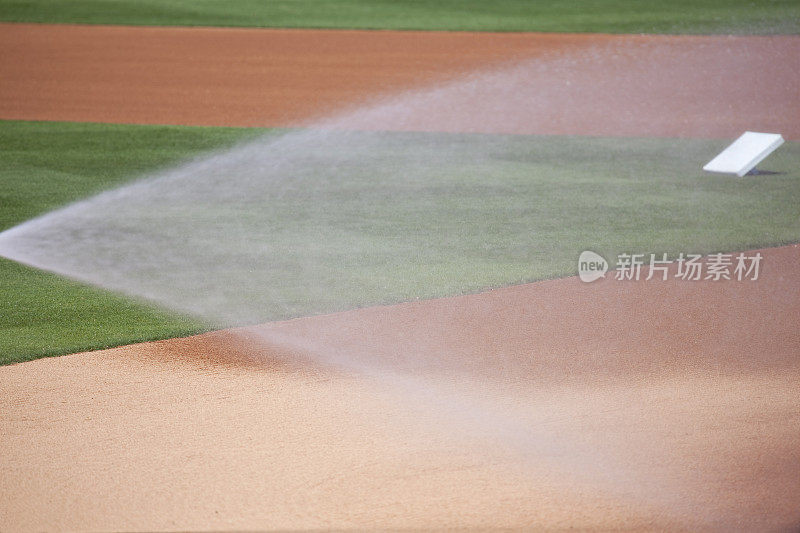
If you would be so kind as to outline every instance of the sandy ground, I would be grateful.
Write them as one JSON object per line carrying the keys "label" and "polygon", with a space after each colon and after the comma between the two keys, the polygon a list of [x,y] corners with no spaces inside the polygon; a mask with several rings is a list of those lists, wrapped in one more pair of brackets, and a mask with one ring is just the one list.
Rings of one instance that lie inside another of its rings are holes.
{"label": "sandy ground", "polygon": [[[0,489],[2,530],[143,530],[303,528],[474,527],[646,529],[788,529],[800,526],[800,332],[800,246],[764,250],[762,277],[756,282],[604,281],[586,285],[573,278],[508,288],[477,295],[367,309],[0,367]],[[596,46],[592,36],[557,36],[102,28],[1,25],[0,42],[13,53],[0,56],[0,117],[14,118],[208,124],[291,124],[394,88],[445,79],[466,68]],[[716,116],[717,131],[685,116],[657,131],[640,126],[641,133],[668,134],[683,123],[685,135],[725,132],[743,117]],[[796,69],[764,65],[785,82],[768,95],[795,113]],[[700,91],[710,109],[748,100],[747,91],[763,86],[747,78],[721,95]],[[798,42],[794,38],[752,38],[752,58]],[[759,124],[797,128],[796,120],[747,108]],[[684,45],[694,38],[599,37],[602,47],[612,38]],[[713,38],[701,42],[735,51],[741,39]],[[366,369],[360,373],[319,363],[330,358]],[[617,125],[634,128],[645,119],[627,114]],[[651,113],[663,117],[678,109],[665,102]],[[459,127],[442,116],[443,128]],[[600,100],[613,105],[613,91]],[[586,133],[595,127],[587,114]]]}
{"label": "sandy ground", "polygon": [[237,126],[291,126],[404,89],[439,83],[482,69],[494,70],[505,64],[511,70],[497,81],[479,80],[441,98],[413,102],[378,118],[368,117],[353,126],[416,130],[629,136],[647,135],[734,138],[746,130],[778,132],[791,139],[800,139],[800,36],[730,37],[391,32],[124,27],[0,24],[0,118],[14,119]]}
{"label": "sandy ground", "polygon": [[[199,529],[480,526],[528,527],[765,529],[800,525],[800,395],[799,271],[800,245],[764,251],[764,270],[758,282],[604,281],[587,286],[574,278],[513,287],[476,295],[359,310],[2,367],[2,523],[13,529]],[[325,368],[313,362],[318,357],[370,362],[393,372],[362,375]]]}

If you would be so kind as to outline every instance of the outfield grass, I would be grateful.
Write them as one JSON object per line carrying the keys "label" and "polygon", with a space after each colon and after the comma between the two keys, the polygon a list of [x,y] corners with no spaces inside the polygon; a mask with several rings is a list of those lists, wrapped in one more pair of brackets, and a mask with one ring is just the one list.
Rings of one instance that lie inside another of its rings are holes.
{"label": "outfield grass", "polygon": [[[703,173],[700,168],[726,141],[662,139],[616,139],[581,137],[497,136],[393,133],[408,146],[433,146],[436,142],[491,143],[488,168],[446,168],[437,184],[410,179],[387,188],[369,188],[370,177],[354,167],[348,182],[336,182],[331,190],[297,191],[296,208],[331,212],[323,243],[336,252],[351,249],[355,241],[362,258],[353,266],[352,256],[341,256],[347,267],[360,269],[353,275],[359,290],[322,284],[320,294],[309,294],[306,282],[323,248],[301,245],[308,232],[302,224],[287,224],[274,245],[286,247],[306,269],[300,271],[287,261],[278,295],[281,302],[295,302],[291,315],[477,290],[488,287],[574,274],[578,252],[589,248],[613,259],[620,252],[696,252],[731,251],[800,241],[800,143],[786,143],[762,167],[782,173],[742,179]],[[65,203],[120,184],[139,174],[260,133],[264,130],[0,121],[0,230]],[[204,324],[0,259],[0,364],[204,330]],[[404,262],[386,263],[386,258],[411,251],[396,248],[397,242],[414,245],[410,238],[391,241],[405,224],[438,230],[419,235],[439,251],[427,270],[403,271]],[[382,215],[381,224],[359,224],[347,213],[363,211],[365,202]],[[317,275],[335,274],[337,266],[322,268]],[[284,306],[266,318],[285,317]],[[286,206],[276,204],[273,212],[278,216]]]}
{"label": "outfield grass", "polygon": [[525,0],[436,0],[234,0],[0,0],[0,20],[49,23],[217,26],[234,26],[427,30],[510,31],[707,34],[795,34],[800,32],[800,3],[795,0],[674,0],[659,3],[636,0],[581,0],[559,1]]}

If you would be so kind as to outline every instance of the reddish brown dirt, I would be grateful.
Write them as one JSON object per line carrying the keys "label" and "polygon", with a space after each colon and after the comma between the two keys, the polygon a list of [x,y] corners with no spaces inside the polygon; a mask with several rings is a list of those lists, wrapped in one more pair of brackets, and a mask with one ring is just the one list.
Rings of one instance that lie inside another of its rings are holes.
{"label": "reddish brown dirt", "polygon": [[[800,313],[800,246],[765,250],[762,277],[756,282],[601,282],[588,285],[569,279],[513,287],[476,295],[361,310],[0,367],[0,446],[0,523],[5,530],[133,530],[307,528],[454,527],[693,529],[786,528],[800,524],[796,503],[800,498],[800,334],[796,328]],[[10,118],[205,123],[289,124],[394,88],[446,78],[464,69],[514,58],[543,57],[557,62],[576,51],[593,49],[593,36],[569,36],[565,52],[556,44],[562,36],[505,36],[456,34],[99,28],[4,25],[0,34],[6,53],[0,59],[0,116]],[[663,118],[676,109],[663,101],[660,133],[717,134],[737,122],[795,126],[771,112],[743,106],[733,119],[708,114],[719,125],[699,131],[691,120]],[[385,367],[413,378],[412,384],[328,368],[317,359],[324,355]],[[600,37],[602,47],[613,41],[664,43],[666,52],[695,41],[736,51],[740,39]],[[744,79],[747,90],[701,91],[706,106],[747,101],[758,86]],[[794,38],[751,39],[756,59],[777,46],[796,47]],[[596,126],[592,118],[565,109],[565,129]],[[784,105],[795,86],[774,90],[775,104]],[[460,128],[457,115],[442,115],[443,128]],[[374,67],[355,83],[351,74],[365,62]],[[619,120],[634,129],[643,116]],[[597,96],[611,106],[614,97]],[[24,58],[17,66],[7,57]]]}
{"label": "reddish brown dirt", "polygon": [[64,26],[0,24],[0,118],[15,119],[236,126],[291,126],[404,89],[432,84],[491,66],[521,64],[511,75],[462,87],[443,104],[441,100],[404,107],[375,123],[374,117],[360,126],[397,129],[566,134],[735,137],[745,130],[776,131],[791,139],[800,139],[800,37],[699,37],[338,31]]}
{"label": "reddish brown dirt", "polygon": [[[513,287],[476,295],[361,310],[38,361],[0,368],[5,395],[2,407],[2,522],[13,529],[198,529],[479,526],[621,528],[770,528],[800,524],[796,503],[800,497],[800,333],[796,327],[800,309],[800,245],[764,251],[763,274],[757,282],[605,281],[587,286],[574,278]],[[322,353],[375,362],[422,378],[419,391],[303,362]],[[440,408],[440,391],[470,400],[467,418]],[[508,447],[498,421],[510,419],[529,439]]]}

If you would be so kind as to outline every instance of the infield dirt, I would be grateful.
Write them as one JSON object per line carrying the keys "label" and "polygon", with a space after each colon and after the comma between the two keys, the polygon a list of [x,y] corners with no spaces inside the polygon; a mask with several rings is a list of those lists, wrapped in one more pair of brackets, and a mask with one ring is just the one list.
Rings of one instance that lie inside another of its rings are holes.
{"label": "infield dirt", "polygon": [[800,37],[654,36],[579,34],[503,34],[454,32],[330,31],[0,24],[0,79],[0,118],[9,119],[232,126],[297,126],[396,92],[443,82],[486,69],[512,68],[502,87],[490,84],[467,85],[444,107],[439,100],[399,109],[398,116],[362,124],[366,128],[465,132],[734,138],[746,130],[781,132],[787,139],[800,139]]}

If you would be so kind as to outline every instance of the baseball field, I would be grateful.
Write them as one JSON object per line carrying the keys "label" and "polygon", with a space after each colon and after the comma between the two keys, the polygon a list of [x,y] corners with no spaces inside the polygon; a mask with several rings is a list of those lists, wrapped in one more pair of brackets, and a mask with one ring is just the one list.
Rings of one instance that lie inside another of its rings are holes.
{"label": "baseball field", "polygon": [[[794,2],[673,2],[644,10],[637,2],[310,2],[0,1],[0,356],[1,530],[474,529],[792,530],[800,526],[800,132],[800,9]],[[747,130],[782,134],[786,142],[746,177],[703,172],[702,166]],[[607,261],[604,278],[585,283],[577,277],[585,250]]]}

